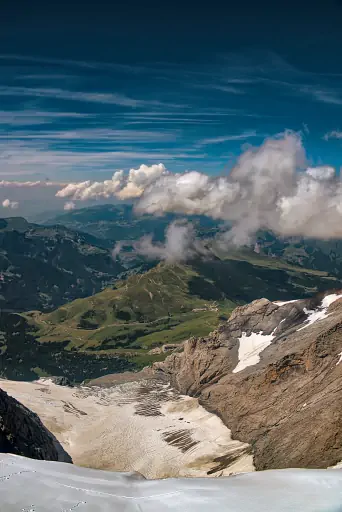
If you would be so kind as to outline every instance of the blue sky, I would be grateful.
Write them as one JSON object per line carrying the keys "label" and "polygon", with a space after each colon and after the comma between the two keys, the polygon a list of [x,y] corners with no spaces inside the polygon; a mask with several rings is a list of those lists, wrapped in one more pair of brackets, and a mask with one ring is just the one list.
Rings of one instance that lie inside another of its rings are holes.
{"label": "blue sky", "polygon": [[86,4],[57,2],[6,2],[0,22],[0,179],[13,180],[49,179],[62,181],[109,178],[115,170],[162,162],[172,171],[197,170],[213,174],[225,173],[247,144],[258,145],[266,138],[288,129],[302,132],[308,155],[314,163],[325,163],[339,166],[342,138],[342,62],[340,58],[342,2],[330,0],[323,2],[289,1],[280,6],[271,1],[241,2],[234,6],[212,2],[203,6],[195,5],[126,2],[125,6],[109,6],[102,1]]}

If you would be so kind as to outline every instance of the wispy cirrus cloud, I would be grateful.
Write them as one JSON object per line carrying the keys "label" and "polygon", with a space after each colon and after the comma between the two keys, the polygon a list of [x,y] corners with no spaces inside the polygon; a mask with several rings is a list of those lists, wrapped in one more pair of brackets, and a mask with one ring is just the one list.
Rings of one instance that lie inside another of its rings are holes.
{"label": "wispy cirrus cloud", "polygon": [[189,86],[197,89],[201,89],[215,91],[220,91],[226,93],[237,95],[242,95],[246,93],[243,89],[232,85],[228,85],[213,83],[209,83],[207,84],[189,84]]}
{"label": "wispy cirrus cloud", "polygon": [[118,106],[136,108],[149,106],[175,108],[184,108],[186,105],[170,103],[154,100],[144,100],[131,98],[123,94],[113,93],[94,92],[74,91],[58,88],[17,87],[1,86],[0,89],[0,96],[8,96],[31,97],[56,99],[80,102],[84,102],[104,104],[109,104]]}
{"label": "wispy cirrus cloud", "polygon": [[85,113],[75,112],[51,111],[45,111],[28,109],[26,110],[0,110],[0,127],[3,125],[16,127],[19,126],[23,126],[47,124],[57,121],[71,119],[82,119],[95,117],[94,115]]}
{"label": "wispy cirrus cloud", "polygon": [[340,130],[333,130],[331,131],[326,133],[323,137],[323,139],[327,141],[331,139],[342,139],[342,131]]}
{"label": "wispy cirrus cloud", "polygon": [[[81,141],[81,140],[98,142],[103,141],[118,143],[125,142],[132,142],[142,144],[152,143],[153,144],[159,141],[170,141],[175,140],[180,134],[180,130],[168,131],[166,130],[160,131],[124,130],[118,130],[103,128],[80,128],[75,130],[71,130],[23,131],[16,130],[11,132],[11,134],[0,132],[0,139],[13,140],[28,140],[67,141]],[[1,126],[1,117],[0,124]]]}
{"label": "wispy cirrus cloud", "polygon": [[137,146],[133,144],[129,147],[120,146],[107,148],[91,145],[71,145],[67,140],[65,146],[56,147],[50,140],[40,139],[26,140],[10,140],[6,138],[0,138],[0,176],[6,177],[18,175],[36,175],[37,173],[55,180],[57,176],[64,176],[58,172],[72,171],[76,173],[83,172],[87,173],[112,170],[116,168],[128,165],[132,162],[140,161],[151,163],[162,160],[169,161],[194,161],[207,156],[190,150],[175,148],[166,148],[162,146],[147,149],[143,146]]}
{"label": "wispy cirrus cloud", "polygon": [[218,144],[226,142],[233,141],[245,140],[250,138],[259,136],[255,130],[248,130],[250,131],[246,131],[239,134],[222,136],[215,137],[202,139],[202,140],[198,142],[197,146],[202,146],[214,144]]}
{"label": "wispy cirrus cloud", "polygon": [[148,68],[141,66],[135,66],[105,62],[100,62],[66,59],[62,59],[29,55],[5,54],[0,54],[0,60],[7,61],[16,61],[20,63],[31,62],[29,63],[44,64],[54,66],[56,65],[66,67],[78,67],[91,70],[92,69],[109,69],[129,72],[132,73],[142,72],[148,70]]}
{"label": "wispy cirrus cloud", "polygon": [[329,104],[338,105],[342,105],[342,98],[337,90],[326,88],[319,86],[302,86],[299,91],[303,93],[310,96],[314,99],[320,102]]}
{"label": "wispy cirrus cloud", "polygon": [[43,74],[37,73],[33,73],[35,74],[22,74],[16,77],[17,79],[24,80],[34,80],[38,81],[40,80],[44,81],[46,80],[50,82],[52,81],[59,80],[65,80],[73,78],[78,78],[78,77],[65,73],[49,73]]}
{"label": "wispy cirrus cloud", "polygon": [[275,89],[279,88],[284,90],[291,96],[305,96],[316,102],[337,105],[342,105],[342,98],[340,94],[342,74],[318,72],[300,69],[286,61],[284,58],[272,51],[261,51],[257,50],[243,53],[234,53],[222,56],[223,64],[219,73],[215,80],[213,87],[217,84],[218,79],[226,84],[236,86],[237,84],[245,86],[259,84]]}

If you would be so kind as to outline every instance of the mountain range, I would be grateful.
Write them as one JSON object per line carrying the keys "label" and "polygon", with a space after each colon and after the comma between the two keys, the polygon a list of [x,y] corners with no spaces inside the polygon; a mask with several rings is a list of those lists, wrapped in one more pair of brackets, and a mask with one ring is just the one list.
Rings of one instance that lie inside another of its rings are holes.
{"label": "mountain range", "polygon": [[[290,262],[284,253],[268,255],[262,249],[258,253],[250,247],[235,249],[221,255],[217,250],[211,253],[211,258],[194,257],[185,264],[150,261],[132,253],[130,260],[113,258],[110,252],[116,241],[105,237],[111,233],[127,239],[152,230],[159,240],[163,239],[165,226],[170,219],[150,217],[136,217],[131,206],[106,205],[71,211],[43,226],[29,223],[24,219],[14,217],[0,220],[1,268],[0,290],[3,304],[0,315],[0,375],[11,378],[32,379],[42,375],[63,375],[74,381],[96,378],[108,373],[126,370],[138,370],[147,365],[164,359],[173,346],[181,343],[192,335],[205,336],[228,318],[235,306],[247,303],[263,296],[271,300],[287,300],[304,298],[322,291],[339,288],[340,282],[336,273],[325,271],[325,260],[321,259],[321,266],[308,261],[308,268],[303,266],[303,261]],[[195,218],[206,239],[220,228],[214,223]],[[69,227],[58,224],[62,219]]]}
{"label": "mountain range", "polygon": [[50,310],[68,301],[93,294],[114,281],[118,274],[125,270],[120,263],[113,260],[109,250],[103,247],[94,236],[71,230],[62,226],[56,226],[46,227],[29,223],[23,218],[13,218],[0,219],[0,310],[15,311],[21,311],[35,309]]}

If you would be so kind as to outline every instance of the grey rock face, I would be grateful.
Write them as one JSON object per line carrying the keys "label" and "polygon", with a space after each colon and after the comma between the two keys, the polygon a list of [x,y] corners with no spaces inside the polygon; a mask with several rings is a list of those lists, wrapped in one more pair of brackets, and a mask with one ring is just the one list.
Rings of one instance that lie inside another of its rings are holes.
{"label": "grey rock face", "polygon": [[[339,358],[342,353],[342,299],[333,302],[321,319],[309,324],[309,313],[321,305],[323,296],[278,305],[263,298],[245,306],[236,308],[227,322],[206,338],[192,338],[185,342],[183,352],[171,354],[164,362],[153,364],[153,371],[168,378],[180,391],[197,397],[210,410],[217,413],[231,430],[234,437],[252,445],[254,450],[254,461],[257,469],[298,467],[321,468],[331,466],[342,460],[342,363]],[[239,346],[242,333],[247,337],[251,334],[273,335],[272,343],[259,354],[261,360],[233,374],[239,360]]]}
{"label": "grey rock face", "polygon": [[65,451],[57,440],[46,428],[42,423],[37,415],[25,407],[16,400],[10,396],[0,388],[0,452],[10,453],[36,459],[40,459],[72,463],[72,459]]}
{"label": "grey rock face", "polygon": [[73,385],[67,377],[61,376],[56,376],[54,377],[50,377],[50,378],[54,384],[62,386],[73,387]]}

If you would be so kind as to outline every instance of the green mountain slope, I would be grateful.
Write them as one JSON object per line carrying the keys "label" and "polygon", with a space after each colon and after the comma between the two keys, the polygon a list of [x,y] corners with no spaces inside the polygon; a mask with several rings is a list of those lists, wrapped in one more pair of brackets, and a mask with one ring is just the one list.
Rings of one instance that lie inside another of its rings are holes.
{"label": "green mountain slope", "polygon": [[[49,314],[41,314],[34,312],[28,315],[34,326],[38,327],[37,334],[41,342],[70,340],[68,348],[103,350],[123,348],[131,349],[136,348],[141,349],[149,348],[137,340],[151,333],[169,330],[181,324],[203,316],[203,313],[216,313],[209,316],[214,320],[218,319],[219,309],[226,309],[229,305],[224,294],[220,292],[212,282],[187,266],[160,264],[144,274],[131,276],[125,281],[117,283],[115,288],[109,288],[91,297],[74,301],[61,307]],[[213,300],[204,298],[210,290],[211,297],[215,296],[220,299],[220,306]],[[198,288],[197,294],[194,289],[194,282]],[[163,343],[163,334],[158,342]],[[215,322],[209,326],[214,327]]]}
{"label": "green mountain slope", "polygon": [[[74,380],[97,377],[107,373],[141,368],[154,361],[163,359],[167,355],[159,348],[164,345],[178,343],[194,335],[205,336],[227,318],[236,305],[264,296],[272,300],[302,298],[318,291],[342,287],[339,282],[325,273],[296,267],[283,262],[254,254],[252,260],[248,261],[250,253],[234,255],[228,260],[192,261],[190,265],[174,265],[160,264],[143,274],[132,276],[92,296],[70,302],[49,313],[31,312],[20,315],[0,316],[0,374],[12,378],[33,378],[40,374],[63,374]],[[2,323],[6,326],[1,330]]]}
{"label": "green mountain slope", "polygon": [[280,239],[270,232],[260,232],[258,238],[259,249],[261,253],[269,256],[279,258],[292,264],[312,269],[322,270],[338,277],[342,276],[342,240],[321,240],[297,238]]}
{"label": "green mountain slope", "polygon": [[31,224],[21,217],[0,219],[0,309],[19,311],[34,309],[53,309],[67,301],[95,293],[114,281],[117,275],[124,270],[120,263],[114,262],[108,249],[103,248],[97,239],[91,235],[70,230],[62,226],[47,227]]}

